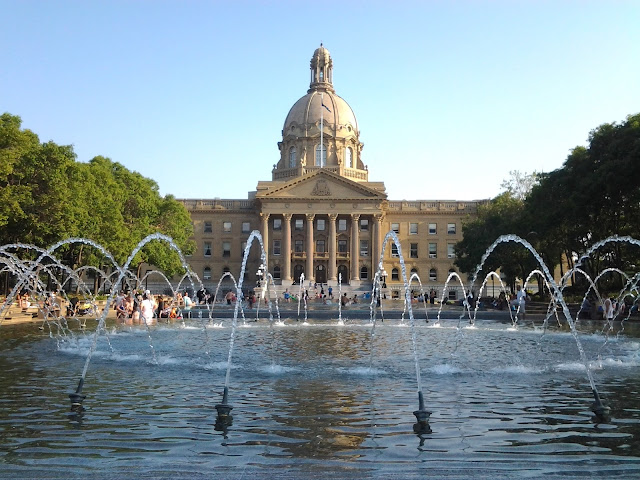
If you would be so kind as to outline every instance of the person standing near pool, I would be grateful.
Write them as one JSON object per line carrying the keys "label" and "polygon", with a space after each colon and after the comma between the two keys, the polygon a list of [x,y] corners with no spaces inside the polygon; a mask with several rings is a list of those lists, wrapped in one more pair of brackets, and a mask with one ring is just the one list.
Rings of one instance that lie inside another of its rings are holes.
{"label": "person standing near pool", "polygon": [[526,291],[523,290],[520,285],[517,286],[516,301],[516,305],[518,306],[519,310],[518,310],[521,315],[522,320],[524,321],[526,313],[526,304],[527,296]]}
{"label": "person standing near pool", "polygon": [[150,325],[154,323],[154,306],[153,302],[152,297],[149,290],[146,290],[143,299],[141,303],[141,319],[146,325]]}

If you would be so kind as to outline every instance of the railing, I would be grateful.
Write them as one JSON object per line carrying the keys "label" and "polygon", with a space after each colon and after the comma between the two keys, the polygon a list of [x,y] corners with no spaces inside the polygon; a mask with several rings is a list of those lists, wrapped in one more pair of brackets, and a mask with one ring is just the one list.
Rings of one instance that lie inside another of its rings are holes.
{"label": "railing", "polygon": [[460,201],[456,202],[438,201],[388,201],[388,210],[410,212],[415,212],[419,211],[426,212],[447,212],[472,213],[476,211],[480,202],[472,201]]}
{"label": "railing", "polygon": [[250,210],[254,208],[253,200],[238,200],[234,199],[230,200],[226,199],[198,199],[194,200],[188,199],[179,199],[178,201],[182,203],[188,211],[201,210],[209,210],[213,209],[226,210]]}
{"label": "railing", "polygon": [[368,181],[368,171],[351,168],[342,168],[339,166],[328,166],[322,167],[311,165],[302,167],[286,168],[285,169],[281,168],[272,171],[272,176],[273,180],[279,180],[286,179],[320,170],[329,171],[336,174],[359,181]]}

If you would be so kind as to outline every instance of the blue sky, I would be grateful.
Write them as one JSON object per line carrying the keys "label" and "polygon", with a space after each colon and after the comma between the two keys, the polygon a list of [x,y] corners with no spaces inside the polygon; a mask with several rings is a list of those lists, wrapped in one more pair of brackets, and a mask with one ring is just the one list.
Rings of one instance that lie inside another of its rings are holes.
{"label": "blue sky", "polygon": [[157,181],[161,193],[183,198],[245,198],[261,180],[270,180],[272,166],[280,158],[277,147],[286,113],[309,87],[309,60],[321,41],[333,56],[335,91],[349,103],[357,116],[371,181],[384,181],[390,199],[477,199],[494,197],[511,171],[550,171],[561,167],[571,148],[586,144],[589,132],[602,123],[623,122],[627,115],[640,112],[640,1],[354,1],[350,2],[248,1],[60,1],[0,0],[2,59],[0,74],[0,111],[22,116],[23,126],[36,132],[41,140],[73,145],[80,162],[101,154]]}

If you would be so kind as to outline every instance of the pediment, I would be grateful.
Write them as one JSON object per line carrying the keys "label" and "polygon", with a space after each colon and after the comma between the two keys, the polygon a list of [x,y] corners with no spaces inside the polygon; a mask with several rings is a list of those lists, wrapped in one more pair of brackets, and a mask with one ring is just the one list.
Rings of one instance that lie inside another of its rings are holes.
{"label": "pediment", "polygon": [[257,194],[256,199],[308,199],[323,200],[327,199],[336,200],[386,200],[386,194],[362,184],[342,177],[334,173],[322,170],[318,170],[285,183],[280,183]]}

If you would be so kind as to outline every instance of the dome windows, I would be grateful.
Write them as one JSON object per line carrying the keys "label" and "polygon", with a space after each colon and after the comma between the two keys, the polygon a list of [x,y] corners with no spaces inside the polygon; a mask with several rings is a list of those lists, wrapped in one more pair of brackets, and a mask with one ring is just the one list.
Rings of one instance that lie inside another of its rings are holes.
{"label": "dome windows", "polygon": [[316,146],[315,153],[315,166],[320,167],[325,167],[326,165],[326,147],[323,145],[319,144]]}
{"label": "dome windows", "polygon": [[296,149],[295,147],[291,147],[289,151],[289,168],[295,168],[296,166]]}
{"label": "dome windows", "polygon": [[345,161],[346,167],[351,168],[353,168],[353,150],[349,147],[347,147],[346,152],[346,156]]}

